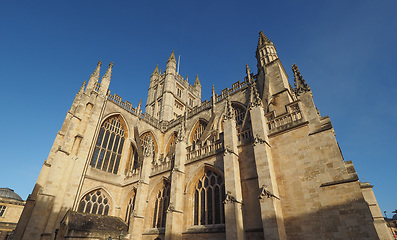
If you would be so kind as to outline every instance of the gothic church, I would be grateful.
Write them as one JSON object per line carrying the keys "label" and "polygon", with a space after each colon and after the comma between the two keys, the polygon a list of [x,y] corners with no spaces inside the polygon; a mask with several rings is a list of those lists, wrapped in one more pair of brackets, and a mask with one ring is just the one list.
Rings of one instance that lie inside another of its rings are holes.
{"label": "gothic church", "polygon": [[44,162],[37,183],[29,196],[13,237],[15,239],[141,239],[146,240],[163,239],[304,239],[392,239],[385,224],[370,184],[359,181],[352,162],[343,160],[329,117],[321,116],[313,101],[312,92],[296,65],[292,66],[295,88],[290,85],[287,74],[278,57],[274,44],[261,31],[256,51],[257,73],[253,74],[247,64],[245,78],[218,93],[212,87],[212,98],[202,101],[200,79],[196,77],[193,86],[177,72],[176,60],[173,51],[162,73],[157,66],[151,76],[144,114],[140,104],[136,107],[109,91],[113,64],[111,63],[100,80],[100,61],[86,84],[84,83],[78,92],[60,130],[57,134],[48,158]]}

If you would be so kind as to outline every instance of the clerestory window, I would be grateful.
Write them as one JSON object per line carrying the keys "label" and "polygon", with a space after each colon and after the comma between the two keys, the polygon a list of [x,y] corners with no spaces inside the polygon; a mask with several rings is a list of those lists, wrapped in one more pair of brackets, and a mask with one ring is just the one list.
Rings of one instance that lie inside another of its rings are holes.
{"label": "clerestory window", "polygon": [[97,140],[93,155],[91,161],[91,166],[95,168],[115,174],[117,174],[120,162],[125,136],[125,127],[122,120],[120,116],[114,116],[109,118],[102,124]]}
{"label": "clerestory window", "polygon": [[207,170],[202,178],[197,182],[195,191],[194,196],[194,225],[201,225],[224,224],[225,222],[225,218],[223,200],[225,199],[225,195],[224,180],[222,176],[210,170]]}
{"label": "clerestory window", "polygon": [[85,195],[79,203],[78,212],[87,213],[97,214],[102,215],[109,215],[110,205],[108,198],[103,192],[102,190],[95,190]]}

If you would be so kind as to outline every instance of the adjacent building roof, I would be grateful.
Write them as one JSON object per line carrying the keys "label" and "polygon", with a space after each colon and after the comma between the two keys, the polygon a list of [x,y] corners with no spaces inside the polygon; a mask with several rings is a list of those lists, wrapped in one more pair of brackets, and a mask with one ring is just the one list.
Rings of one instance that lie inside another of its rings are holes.
{"label": "adjacent building roof", "polygon": [[4,198],[18,200],[23,201],[23,199],[11,189],[9,188],[0,188],[0,198]]}

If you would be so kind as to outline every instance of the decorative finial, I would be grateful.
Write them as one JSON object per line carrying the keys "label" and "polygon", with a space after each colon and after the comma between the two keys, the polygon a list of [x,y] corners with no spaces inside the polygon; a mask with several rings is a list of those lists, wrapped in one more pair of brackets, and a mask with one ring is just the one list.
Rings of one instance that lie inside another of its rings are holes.
{"label": "decorative finial", "polygon": [[226,120],[231,119],[235,119],[235,115],[234,110],[231,103],[229,96],[226,99],[226,109],[225,118]]}
{"label": "decorative finial", "polygon": [[159,74],[159,69],[157,64],[156,67],[152,74],[152,75],[156,75]]}
{"label": "decorative finial", "polygon": [[106,79],[110,81],[112,71],[113,63],[112,61],[109,65],[109,66],[106,72],[102,78],[102,82]]}
{"label": "decorative finial", "polygon": [[96,82],[99,80],[100,68],[102,64],[102,61],[99,61],[96,68],[92,74],[91,73],[90,79],[93,78],[94,78]]}
{"label": "decorative finial", "polygon": [[175,61],[176,63],[176,59],[174,54],[174,50],[173,50],[170,57],[169,58],[167,62],[170,61]]}
{"label": "decorative finial", "polygon": [[262,106],[262,101],[260,97],[257,89],[255,80],[253,78],[252,80],[253,76],[250,72],[250,70],[248,64],[246,66],[247,77],[250,85],[250,103],[249,107],[251,108],[259,106]]}
{"label": "decorative finial", "polygon": [[305,81],[301,75],[299,70],[296,64],[293,64],[292,66],[292,70],[294,74],[294,76],[295,94],[298,96],[303,93],[310,91],[311,91],[310,87],[305,83]]}
{"label": "decorative finial", "polygon": [[197,73],[196,78],[194,84],[194,86],[201,85],[200,81],[199,80],[198,74]]}
{"label": "decorative finial", "polygon": [[262,31],[260,31],[259,34],[258,47],[259,47],[267,43],[271,43],[271,41],[266,37]]}

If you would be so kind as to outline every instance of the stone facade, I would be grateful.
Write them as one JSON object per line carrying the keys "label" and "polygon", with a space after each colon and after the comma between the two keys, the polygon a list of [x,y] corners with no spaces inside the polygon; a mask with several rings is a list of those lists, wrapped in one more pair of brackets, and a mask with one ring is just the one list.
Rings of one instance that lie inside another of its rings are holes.
{"label": "stone facade", "polygon": [[[136,108],[116,94],[110,94],[109,87],[113,63],[99,81],[101,61],[87,83],[80,88],[60,130],[27,203],[14,235],[15,239],[107,239],[119,237],[125,239],[332,239],[393,239],[380,217],[376,200],[371,189],[360,183],[351,162],[344,162],[329,117],[322,117],[314,104],[312,93],[295,64],[292,68],[295,86],[291,86],[272,42],[261,31],[256,52],[258,73],[253,74],[247,65],[245,78],[216,94],[213,87],[211,100],[201,101],[201,84],[197,76],[192,86],[177,72],[174,52],[168,60],[165,72],[160,72],[157,66],[150,79],[148,96],[144,115],[140,103]],[[120,217],[123,223],[112,224],[113,228],[101,226],[116,220],[100,216]]]}

